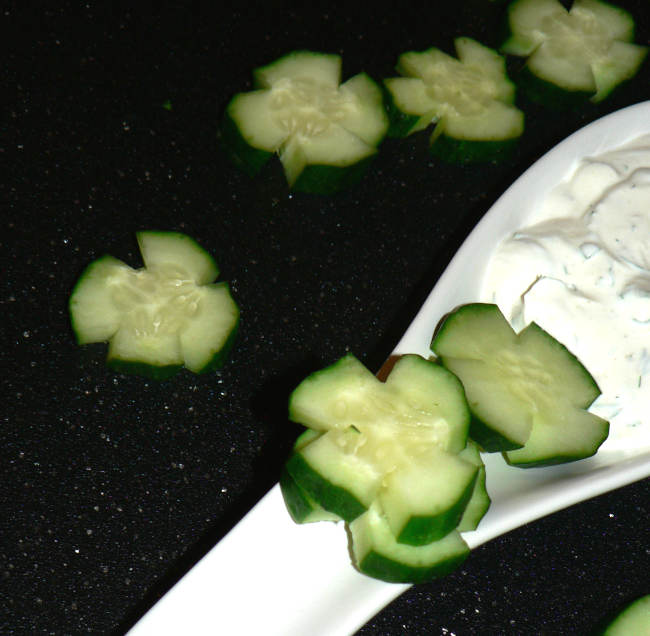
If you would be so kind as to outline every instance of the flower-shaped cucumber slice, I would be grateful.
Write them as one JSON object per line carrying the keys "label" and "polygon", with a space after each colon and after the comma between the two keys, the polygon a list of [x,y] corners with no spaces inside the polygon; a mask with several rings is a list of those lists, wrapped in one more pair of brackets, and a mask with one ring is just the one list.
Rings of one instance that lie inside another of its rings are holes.
{"label": "flower-shaped cucumber slice", "polygon": [[389,127],[380,88],[367,74],[361,73],[341,84],[341,58],[337,55],[297,50],[254,72],[257,90],[236,94],[229,103],[221,130],[224,143],[234,161],[251,174],[256,174],[274,153],[279,155],[289,186],[295,190],[323,193],[335,192],[361,176]]}
{"label": "flower-shaped cucumber slice", "polygon": [[134,269],[108,254],[96,260],[85,269],[75,286],[69,302],[69,310],[73,329],[78,343],[109,342],[107,363],[115,369],[163,378],[171,375],[183,366],[198,374],[215,368],[223,362],[233,340],[239,320],[239,311],[226,283],[213,283],[219,272],[213,258],[191,238],[181,233],[144,231],[136,234],[145,267]]}
{"label": "flower-shaped cucumber slice", "polygon": [[487,452],[503,451],[508,463],[523,467],[555,464],[592,456],[608,435],[608,422],[586,410],[601,392],[589,372],[567,348],[533,322],[519,333],[514,331],[495,304],[473,303],[460,307],[445,318],[433,338],[432,349],[445,367],[461,379],[473,417],[469,433]]}
{"label": "flower-shaped cucumber slice", "polygon": [[393,136],[404,136],[436,124],[431,139],[431,150],[440,155],[454,160],[467,161],[491,156],[507,147],[522,134],[524,127],[523,113],[514,106],[515,87],[507,76],[504,58],[495,51],[470,38],[462,37],[455,40],[457,59],[436,48],[432,48],[421,52],[407,52],[399,57],[397,69],[402,76],[383,80],[389,96],[389,105],[392,116],[389,134]]}
{"label": "flower-shaped cucumber slice", "polygon": [[502,47],[502,52],[527,58],[524,76],[529,94],[540,101],[558,98],[557,91],[545,90],[545,83],[579,97],[589,96],[592,102],[599,102],[608,96],[616,86],[635,75],[648,52],[648,47],[634,44],[634,20],[626,10],[598,0],[575,0],[569,11],[557,0],[516,0],[508,7],[508,20],[511,34]]}

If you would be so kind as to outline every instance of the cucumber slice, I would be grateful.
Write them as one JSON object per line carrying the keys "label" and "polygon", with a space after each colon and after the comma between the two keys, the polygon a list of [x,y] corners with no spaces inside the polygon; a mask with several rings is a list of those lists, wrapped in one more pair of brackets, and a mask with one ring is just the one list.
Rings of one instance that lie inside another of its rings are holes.
{"label": "cucumber slice", "polygon": [[352,355],[348,355],[326,368],[313,373],[303,380],[292,393],[289,399],[289,419],[317,431],[326,431],[332,429],[343,429],[349,426],[343,418],[348,414],[347,398],[358,400],[376,388],[377,379],[367,368]]}
{"label": "cucumber slice", "polygon": [[425,435],[443,449],[456,454],[466,446],[469,416],[461,385],[455,377],[436,365],[415,355],[402,356],[395,365],[385,383],[380,382],[354,355],[347,355],[328,367],[310,375],[293,391],[289,401],[289,418],[314,430],[326,431],[334,429],[343,430],[351,426],[362,431],[379,423],[394,433],[396,426],[411,430],[422,419],[425,425],[415,429],[418,435]]}
{"label": "cucumber slice", "polygon": [[478,445],[470,438],[465,449],[459,453],[459,457],[473,464],[478,467],[478,472],[473,491],[464,513],[457,527],[458,532],[473,531],[478,527],[479,523],[489,508],[491,502],[486,486],[486,470],[483,462],[481,458]]}
{"label": "cucumber slice", "polygon": [[495,305],[476,303],[463,306],[446,317],[433,339],[432,348],[444,366],[457,375],[463,384],[473,417],[470,434],[487,452],[504,451],[505,458],[511,464],[523,467],[555,464],[587,457],[595,453],[608,434],[608,422],[586,411],[600,393],[597,385],[587,370],[564,346],[533,322],[517,335]]}
{"label": "cucumber slice", "polygon": [[358,447],[365,444],[365,437],[356,429],[350,427],[343,430],[335,430],[329,431],[297,452],[287,461],[286,470],[302,490],[325,509],[350,522],[362,513],[376,497],[382,481],[382,472],[366,455],[357,453]]}
{"label": "cucumber slice", "polygon": [[374,578],[397,583],[421,583],[448,574],[459,566],[469,555],[469,548],[457,531],[450,532],[442,539],[420,546],[405,545],[396,541],[388,522],[383,516],[378,504],[374,504],[370,509],[350,524],[353,562],[359,571]]}
{"label": "cucumber slice", "polygon": [[218,274],[218,268],[211,256],[191,238],[179,232],[138,232],[137,237],[145,267],[136,270],[110,256],[104,256],[91,263],[84,271],[75,286],[69,302],[69,309],[73,330],[79,344],[108,341],[108,365],[118,370],[143,374],[158,378],[169,377],[183,366],[196,373],[206,372],[222,364],[234,338],[239,319],[239,312],[226,283],[212,283]]}
{"label": "cucumber slice", "polygon": [[337,515],[326,510],[312,499],[305,491],[301,489],[285,468],[282,472],[279,481],[283,496],[292,519],[297,523],[309,523],[321,521],[339,521],[341,518]]}
{"label": "cucumber slice", "polygon": [[513,105],[515,92],[513,83],[507,77],[504,59],[496,52],[470,38],[462,37],[454,40],[458,60],[435,48],[420,52],[408,52],[399,57],[397,68],[402,77],[384,79],[392,121],[389,136],[403,136],[422,130],[432,124],[436,125],[430,140],[433,153],[443,148],[441,155],[454,160],[467,161],[490,157],[507,147],[522,134],[524,127],[524,114]]}
{"label": "cucumber slice", "polygon": [[533,98],[544,99],[544,84],[549,84],[569,93],[575,93],[578,98],[589,96],[592,102],[599,102],[609,95],[616,86],[635,75],[647,53],[648,47],[633,44],[634,22],[630,14],[622,9],[598,0],[576,0],[569,11],[557,0],[516,0],[508,7],[508,20],[511,33],[501,48],[503,52],[513,55],[527,57],[526,73],[541,81],[536,87],[528,76],[528,91]]}
{"label": "cucumber slice", "polygon": [[459,380],[443,368],[416,355],[406,355],[398,360],[385,383],[380,382],[353,355],[348,355],[329,367],[310,376],[299,385],[290,398],[290,418],[323,433],[304,444],[298,444],[286,465],[287,472],[297,485],[317,504],[349,522],[363,513],[377,501],[396,541],[412,545],[426,544],[451,532],[459,522],[474,491],[479,465],[457,456],[466,447],[469,413]]}
{"label": "cucumber slice", "polygon": [[393,534],[399,543],[417,546],[427,544],[445,536],[458,525],[472,495],[478,471],[477,466],[458,457],[432,447],[428,453],[385,475],[378,498],[379,503]]}
{"label": "cucumber slice", "polygon": [[258,90],[235,95],[227,107],[220,135],[233,161],[254,176],[274,153],[280,157],[290,189],[319,193],[336,192],[360,177],[373,157],[388,128],[388,121],[380,88],[366,73],[360,73],[340,85],[341,56],[307,51],[293,52],[266,66],[255,70],[254,75]]}
{"label": "cucumber slice", "polygon": [[[309,523],[319,521],[338,521],[342,518],[337,515],[326,510],[305,492],[295,481],[285,467],[280,475],[279,484],[286,504],[290,514],[296,523]],[[294,452],[299,450],[322,435],[322,433],[307,428],[297,439],[293,447]]]}
{"label": "cucumber slice", "polygon": [[604,630],[603,636],[650,636],[650,593],[635,600],[625,607]]}

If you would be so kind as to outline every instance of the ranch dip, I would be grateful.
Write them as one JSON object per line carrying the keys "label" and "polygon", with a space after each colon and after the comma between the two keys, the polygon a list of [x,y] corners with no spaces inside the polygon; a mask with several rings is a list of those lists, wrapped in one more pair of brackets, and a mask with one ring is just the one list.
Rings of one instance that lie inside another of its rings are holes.
{"label": "ranch dip", "polygon": [[610,421],[610,434],[602,449],[618,450],[630,445],[650,446],[650,246],[650,133],[604,154],[582,160],[572,174],[535,207],[527,227],[517,231],[498,246],[488,266],[482,289],[482,301],[496,303],[517,331],[533,320],[566,346],[592,374],[603,393],[588,410]]}

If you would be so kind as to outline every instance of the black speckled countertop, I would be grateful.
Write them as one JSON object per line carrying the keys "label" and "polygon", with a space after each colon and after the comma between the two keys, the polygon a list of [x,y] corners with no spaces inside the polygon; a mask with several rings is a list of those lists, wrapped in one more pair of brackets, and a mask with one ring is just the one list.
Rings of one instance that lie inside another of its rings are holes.
{"label": "black speckled countertop", "polygon": [[[332,198],[288,193],[277,163],[253,181],[230,166],[216,145],[216,119],[232,94],[250,87],[250,70],[296,48],[341,52],[346,76],[364,69],[376,78],[391,76],[398,53],[434,45],[449,49],[452,38],[464,34],[495,46],[504,3],[464,0],[425,13],[402,3],[386,3],[377,11],[355,3],[331,3],[327,9],[282,2],[241,3],[165,3],[163,9],[117,3],[44,3],[39,10],[3,7],[3,94],[10,99],[2,117],[0,197],[1,207],[2,408],[0,479],[0,633],[21,634],[121,633],[274,484],[298,428],[285,419],[288,393],[305,375],[352,350],[374,371],[381,365],[463,238],[506,187],[543,153],[575,129],[618,108],[650,98],[650,66],[608,101],[561,114],[524,102],[528,125],[520,146],[508,161],[476,167],[447,166],[428,157],[424,136],[386,142],[370,173],[356,186]],[[645,480],[542,519],[478,548],[461,569],[442,580],[412,588],[364,627],[360,634],[587,634],[622,603],[649,590],[648,499],[650,481]],[[197,377],[184,371],[164,383],[113,373],[104,368],[105,345],[75,346],[65,304],[78,274],[92,259],[107,252],[138,266],[135,230],[154,228],[186,232],[213,253],[243,312],[240,334],[228,363],[217,373]],[[637,42],[650,45],[650,14],[643,0],[620,2],[637,17]]]}

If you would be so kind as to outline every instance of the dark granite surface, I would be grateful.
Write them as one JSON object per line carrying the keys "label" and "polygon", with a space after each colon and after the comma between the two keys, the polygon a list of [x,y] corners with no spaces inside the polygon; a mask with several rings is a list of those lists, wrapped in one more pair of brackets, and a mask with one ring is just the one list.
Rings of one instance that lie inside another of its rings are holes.
{"label": "dark granite surface", "polygon": [[[427,157],[425,136],[387,142],[368,176],[358,186],[331,198],[288,193],[277,162],[254,181],[232,169],[216,146],[216,118],[231,95],[250,86],[250,70],[291,50],[305,48],[342,53],[346,75],[364,69],[377,78],[392,75],[398,53],[435,45],[448,49],[453,36],[468,35],[495,45],[504,3],[470,0],[427,12],[394,2],[370,11],[363,3],[333,3],[326,9],[289,3],[166,3],[160,6],[60,2],[32,10],[19,3],[3,7],[3,92],[9,99],[0,136],[1,268],[3,425],[0,431],[0,633],[121,633],[195,560],[217,540],[273,485],[298,428],[286,421],[286,397],[303,376],[352,350],[373,370],[381,365],[462,239],[506,187],[539,156],[575,129],[615,109],[650,98],[650,66],[610,100],[560,115],[521,100],[529,122],[520,146],[509,161],[477,167],[448,166]],[[478,548],[462,569],[442,580],[413,588],[362,628],[361,634],[587,634],[624,602],[649,590],[648,502],[649,482],[645,480],[542,519]],[[69,326],[65,302],[79,272],[105,251],[138,265],[134,231],[153,228],[184,231],[214,253],[242,311],[241,331],[229,362],[219,373],[197,377],[185,371],[163,383],[111,373],[104,366],[105,346],[76,347]],[[643,0],[621,2],[637,16],[637,42],[650,45],[650,14]]]}

